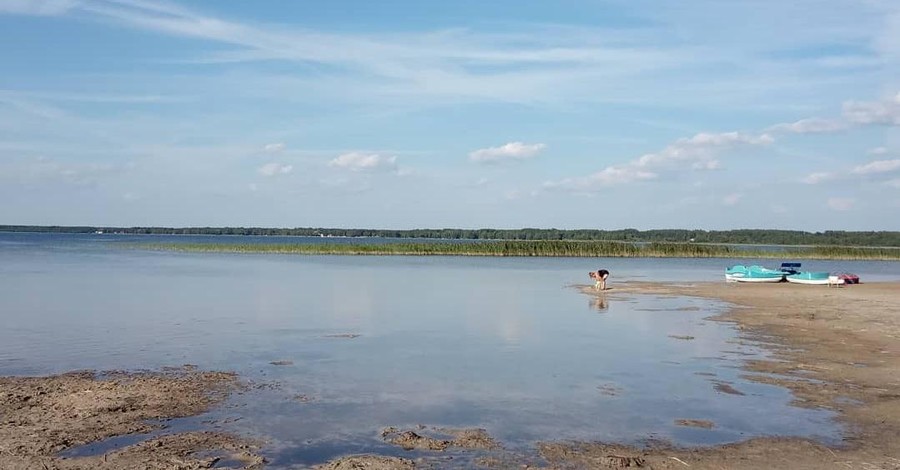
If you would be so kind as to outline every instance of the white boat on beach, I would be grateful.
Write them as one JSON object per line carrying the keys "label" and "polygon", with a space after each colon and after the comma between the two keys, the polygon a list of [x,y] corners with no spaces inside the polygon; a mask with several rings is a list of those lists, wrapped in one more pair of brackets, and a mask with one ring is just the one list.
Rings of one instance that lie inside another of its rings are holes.
{"label": "white boat on beach", "polygon": [[786,281],[793,283],[811,285],[839,285],[844,284],[845,281],[837,276],[833,276],[827,272],[800,272],[796,274],[786,276]]}

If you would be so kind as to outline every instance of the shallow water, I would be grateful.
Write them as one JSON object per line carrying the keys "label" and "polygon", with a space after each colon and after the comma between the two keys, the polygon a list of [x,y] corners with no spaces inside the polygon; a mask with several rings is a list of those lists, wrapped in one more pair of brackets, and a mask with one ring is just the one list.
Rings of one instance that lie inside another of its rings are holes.
{"label": "shallow water", "polygon": [[[788,390],[741,379],[740,361],[766,356],[758,345],[739,341],[731,325],[704,319],[726,305],[700,299],[611,294],[601,303],[566,286],[588,283],[587,271],[603,266],[613,272],[610,285],[625,279],[694,281],[719,279],[728,260],[391,257],[360,257],[166,253],[122,249],[98,236],[0,234],[0,374],[45,374],[77,369],[142,369],[191,363],[205,369],[234,370],[258,386],[203,419],[232,422],[221,427],[264,437],[271,443],[267,450],[274,464],[315,463],[348,452],[404,453],[380,442],[378,431],[387,426],[484,427],[507,447],[526,449],[537,440],[576,439],[633,443],[650,437],[668,439],[680,444],[713,444],[772,434],[809,436],[828,441],[839,439],[840,429],[830,412],[790,407]],[[809,269],[854,271],[865,280],[900,279],[900,262],[812,262]],[[678,427],[675,419],[704,419],[716,423],[713,429]]]}

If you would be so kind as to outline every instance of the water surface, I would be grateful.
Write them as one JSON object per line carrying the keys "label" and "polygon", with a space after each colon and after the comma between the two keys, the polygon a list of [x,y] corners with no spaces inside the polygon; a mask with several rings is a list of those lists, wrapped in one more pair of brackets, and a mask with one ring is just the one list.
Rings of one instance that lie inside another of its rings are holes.
{"label": "water surface", "polygon": [[[266,438],[273,464],[316,463],[347,452],[404,452],[381,443],[377,433],[386,426],[484,427],[510,449],[528,449],[538,440],[577,439],[634,443],[652,436],[683,444],[717,444],[762,435],[800,435],[834,442],[841,433],[830,412],[791,407],[788,390],[741,379],[741,361],[767,356],[760,346],[740,340],[731,325],[704,319],[728,306],[705,299],[610,295],[601,302],[568,286],[588,283],[587,271],[603,267],[612,271],[611,285],[625,279],[682,281],[719,280],[729,260],[534,258],[368,257],[173,253],[122,249],[105,236],[0,234],[0,374],[46,374],[78,369],[149,369],[191,363],[205,369],[233,370],[260,387],[231,399],[228,405],[195,422],[230,421],[223,428]],[[865,280],[900,279],[900,262],[809,262],[809,269],[855,271]],[[676,419],[704,419],[716,423],[711,430],[675,426]]]}

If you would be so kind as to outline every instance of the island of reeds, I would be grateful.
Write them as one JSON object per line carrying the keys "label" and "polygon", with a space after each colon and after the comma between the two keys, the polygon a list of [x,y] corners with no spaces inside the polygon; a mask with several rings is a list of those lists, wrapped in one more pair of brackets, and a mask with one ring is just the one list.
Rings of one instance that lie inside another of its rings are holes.
{"label": "island of reeds", "polygon": [[612,257],[711,258],[881,260],[900,260],[900,248],[884,247],[814,246],[753,247],[689,243],[640,243],[597,241],[562,241],[556,240],[532,241],[507,240],[503,241],[453,242],[418,242],[366,243],[360,242],[340,243],[252,244],[230,243],[140,243],[127,245],[135,248],[189,252],[243,253],[322,255],[388,255],[433,256],[565,257]]}

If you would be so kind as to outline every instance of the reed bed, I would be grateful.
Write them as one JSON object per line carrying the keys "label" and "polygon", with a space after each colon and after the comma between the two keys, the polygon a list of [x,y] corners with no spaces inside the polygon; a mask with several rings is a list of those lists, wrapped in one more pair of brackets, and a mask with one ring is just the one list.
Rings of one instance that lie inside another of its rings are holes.
{"label": "reed bed", "polygon": [[900,248],[877,248],[830,246],[802,247],[779,247],[783,249],[747,249],[730,246],[686,243],[659,243],[639,244],[605,241],[554,241],[491,241],[467,243],[448,243],[442,242],[420,243],[316,243],[280,244],[174,243],[138,244],[129,246],[144,249],[189,252],[286,254],[321,255],[396,255],[419,256],[489,256],[540,257],[636,257],[659,258],[744,258],[767,259],[828,259],[851,260],[900,260]]}

